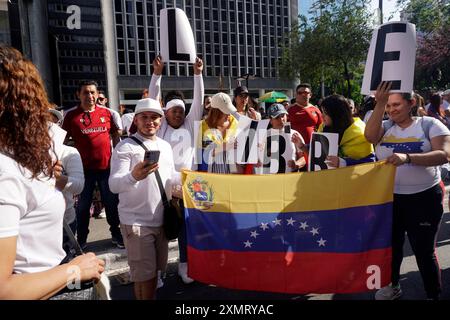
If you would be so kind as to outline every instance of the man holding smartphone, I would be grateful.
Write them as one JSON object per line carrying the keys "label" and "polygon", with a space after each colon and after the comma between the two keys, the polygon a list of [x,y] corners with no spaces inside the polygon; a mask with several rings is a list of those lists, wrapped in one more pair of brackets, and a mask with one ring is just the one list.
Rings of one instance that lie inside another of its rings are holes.
{"label": "man holding smartphone", "polygon": [[168,242],[162,229],[164,208],[154,171],[158,170],[168,199],[171,198],[172,183],[179,183],[179,176],[175,171],[172,148],[169,143],[156,136],[161,124],[163,113],[159,102],[153,99],[147,98],[138,101],[135,111],[134,123],[138,131],[133,136],[142,142],[148,152],[138,143],[131,138],[125,139],[117,145],[112,156],[109,184],[112,191],[119,194],[119,210],[120,226],[126,248],[135,294],[137,300],[151,300],[155,298],[158,270],[165,271],[168,255]]}

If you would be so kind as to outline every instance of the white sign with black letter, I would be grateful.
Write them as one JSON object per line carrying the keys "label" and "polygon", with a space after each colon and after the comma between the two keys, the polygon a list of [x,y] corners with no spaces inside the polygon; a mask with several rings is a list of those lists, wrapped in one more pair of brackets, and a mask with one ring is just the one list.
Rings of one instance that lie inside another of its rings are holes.
{"label": "white sign with black letter", "polygon": [[267,134],[267,130],[270,120],[263,120],[257,121],[253,120],[248,117],[240,115],[239,120],[237,134],[237,163],[242,164],[256,164],[258,160],[258,146],[264,143],[266,139]]}
{"label": "white sign with black letter", "polygon": [[295,146],[291,141],[292,135],[290,131],[290,126],[288,123],[283,130],[270,129],[268,132],[265,143],[259,149],[259,155],[261,166],[255,168],[255,174],[267,174],[288,173],[293,171],[289,166],[289,160],[295,160]]}
{"label": "white sign with black letter", "polygon": [[416,36],[415,25],[407,22],[390,22],[380,26],[374,30],[367,58],[361,92],[364,95],[369,95],[376,91],[378,85],[383,81],[388,81],[392,82],[391,92],[411,92],[413,87],[416,47]]}
{"label": "white sign with black letter", "polygon": [[180,62],[185,62],[195,63],[196,57],[196,48],[193,33],[188,18],[183,10],[176,8],[170,8],[160,10],[160,42],[161,54],[163,61]]}
{"label": "white sign with black letter", "polygon": [[310,146],[308,163],[309,163],[308,171],[318,171],[330,168],[326,162],[326,158],[329,156],[338,156],[338,134],[332,133],[314,132],[312,135]]}

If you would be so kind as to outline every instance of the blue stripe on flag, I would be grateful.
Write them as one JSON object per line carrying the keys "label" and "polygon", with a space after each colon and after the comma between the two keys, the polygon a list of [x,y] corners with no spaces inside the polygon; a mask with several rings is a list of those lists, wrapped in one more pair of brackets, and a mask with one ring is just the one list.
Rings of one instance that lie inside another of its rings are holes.
{"label": "blue stripe on flag", "polygon": [[189,245],[199,250],[227,250],[245,252],[308,252],[351,253],[364,252],[369,250],[387,248],[391,246],[392,215],[392,202],[386,204],[321,211],[285,213],[244,213],[234,214],[228,213],[206,212],[195,209],[186,209],[188,240]]}

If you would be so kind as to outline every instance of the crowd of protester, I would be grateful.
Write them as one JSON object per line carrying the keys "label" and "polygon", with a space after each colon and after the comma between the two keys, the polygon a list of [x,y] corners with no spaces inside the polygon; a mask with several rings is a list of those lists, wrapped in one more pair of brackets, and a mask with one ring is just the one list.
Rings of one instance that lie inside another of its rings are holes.
{"label": "crowd of protester", "polygon": [[[317,106],[312,104],[313,88],[307,83],[298,84],[293,100],[262,106],[244,85],[236,87],[231,96],[222,92],[205,97],[202,73],[203,61],[198,58],[194,64],[193,100],[188,112],[183,93],[169,90],[163,97],[161,85],[164,63],[159,55],[154,61],[151,82],[134,108],[120,106],[121,114],[109,108],[107,96],[93,80],[81,81],[77,93],[79,104],[61,113],[49,103],[39,75],[33,64],[25,59],[14,49],[2,46],[0,50],[0,157],[1,206],[0,234],[0,298],[49,299],[65,287],[67,268],[75,264],[82,272],[82,280],[99,279],[105,264],[91,253],[79,256],[67,263],[63,263],[68,244],[63,245],[62,217],[76,234],[81,248],[88,249],[89,224],[94,193],[100,193],[96,203],[103,203],[113,245],[126,250],[136,299],[155,299],[156,289],[163,284],[161,277],[167,265],[168,245],[162,226],[165,197],[176,202],[183,212],[183,197],[180,186],[180,171],[185,169],[224,174],[255,174],[263,159],[249,165],[241,165],[230,160],[231,151],[235,150],[239,121],[246,117],[256,121],[270,119],[268,130],[271,135],[279,133],[288,125],[294,154],[288,162],[289,172],[306,171],[308,148],[313,132],[338,133],[338,155],[326,158],[329,167],[336,168],[381,160],[398,167],[395,180],[393,220],[393,240],[392,284],[378,291],[375,297],[379,299],[396,299],[402,295],[399,283],[400,266],[403,258],[403,244],[407,233],[418,263],[428,299],[438,299],[441,289],[439,266],[434,252],[436,237],[443,212],[442,200],[443,194],[440,166],[448,163],[447,145],[450,141],[450,90],[430,93],[426,102],[418,93],[391,93],[389,83],[381,83],[374,96],[363,97],[360,107],[352,99],[336,94],[322,98]],[[193,282],[188,274],[186,228],[184,224],[178,237],[179,255],[178,274],[186,285]],[[58,125],[66,131],[66,144],[59,155],[53,153],[51,128]],[[145,157],[149,151],[159,151],[159,159],[150,163]],[[406,146],[403,141],[413,138],[414,142]],[[200,161],[195,161],[198,150]]]}

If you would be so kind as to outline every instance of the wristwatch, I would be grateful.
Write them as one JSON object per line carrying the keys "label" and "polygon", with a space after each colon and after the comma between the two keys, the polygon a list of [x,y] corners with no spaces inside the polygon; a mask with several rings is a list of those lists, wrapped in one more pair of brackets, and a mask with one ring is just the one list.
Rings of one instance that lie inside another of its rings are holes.
{"label": "wristwatch", "polygon": [[410,162],[411,164],[411,159],[409,154],[407,152],[406,155],[407,158],[405,163],[409,164]]}

